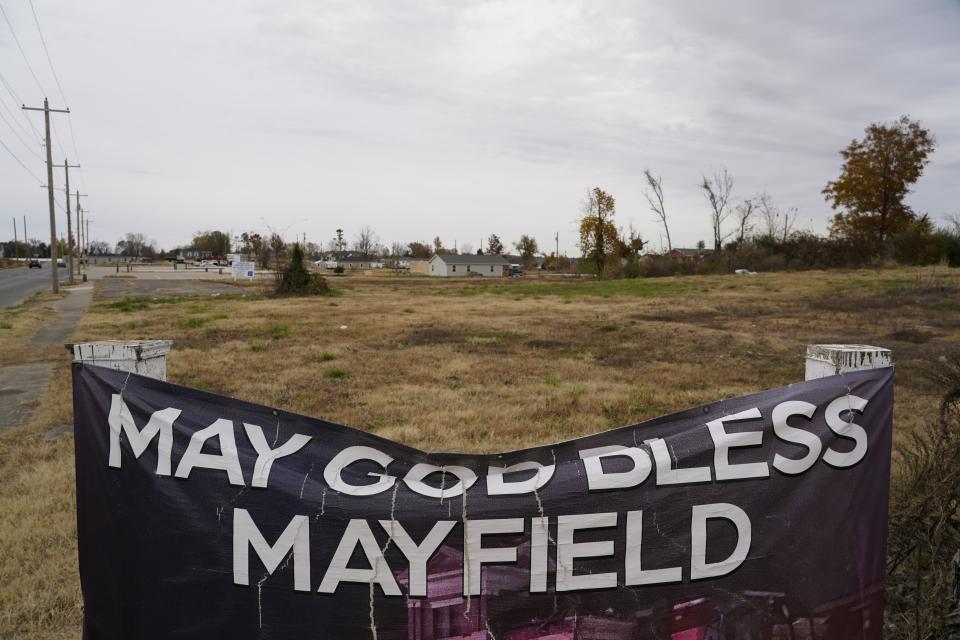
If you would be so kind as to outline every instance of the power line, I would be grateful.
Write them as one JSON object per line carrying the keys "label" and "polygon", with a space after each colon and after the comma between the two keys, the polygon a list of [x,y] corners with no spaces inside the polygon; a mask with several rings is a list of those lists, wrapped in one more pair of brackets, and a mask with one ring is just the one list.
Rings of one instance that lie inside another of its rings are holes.
{"label": "power line", "polygon": [[[0,93],[0,106],[6,114],[10,117],[12,122],[16,123],[18,129],[28,138],[32,138],[34,137],[14,114],[14,110],[9,107],[5,98]],[[35,143],[39,145],[39,142]]]}
{"label": "power line", "polygon": [[[2,73],[0,71],[0,82],[13,99],[14,101],[14,108],[18,104],[22,105],[24,103],[17,94]],[[33,133],[36,138],[43,138],[30,119],[24,112],[20,111],[23,118],[28,124]]]}
{"label": "power line", "polygon": [[[11,117],[18,125],[23,132],[29,137],[41,138],[39,133],[30,120],[17,106],[23,104],[8,82],[0,71],[0,84],[2,84],[13,101],[14,106],[11,110],[6,104],[6,98],[0,99],[0,104],[2,104],[8,109],[8,113]],[[32,136],[23,125],[20,116],[29,126],[33,133]],[[19,116],[12,114],[19,111]]]}
{"label": "power line", "polygon": [[[33,0],[28,0],[31,8],[35,23],[47,61],[65,108],[69,110],[69,102],[66,97],[53,64],[39,21]],[[69,130],[75,157],[80,164],[82,164],[72,122],[72,115],[68,112],[67,117]],[[79,173],[80,182],[86,188],[82,170]],[[59,143],[59,134],[54,126],[54,130],[58,137],[58,144],[61,150],[65,154],[62,144]]]}
{"label": "power line", "polygon": [[69,109],[69,104],[65,96],[61,85],[57,75],[43,35],[33,1],[34,0],[28,0],[29,2],[36,26],[40,37],[41,43],[49,65],[52,74],[61,97],[64,103],[65,108]]}
{"label": "power line", "polygon": [[62,156],[66,157],[68,155],[65,150],[61,141],[61,137],[56,127],[55,123],[51,123],[53,130],[54,136],[53,136],[60,151]]}
{"label": "power line", "polygon": [[[23,138],[20,134],[7,119],[1,110],[0,113],[0,119],[7,125],[17,138],[34,157],[42,161],[42,157],[33,149],[28,141]],[[3,107],[3,109],[8,111],[6,104],[0,101],[0,103]]]}
{"label": "power line", "polygon": [[17,36],[13,26],[2,4],[0,4],[0,10],[7,24],[15,42],[25,62],[28,69],[41,93],[45,94],[46,92],[43,88],[27,57],[25,52]]}
{"label": "power line", "polygon": [[0,144],[22,168],[26,171],[36,180],[38,184],[43,185],[43,181],[31,171],[10,148],[0,139]]}
{"label": "power line", "polygon": [[22,102],[5,77],[1,71],[0,74],[0,84],[2,84],[14,100],[15,104],[22,104]]}

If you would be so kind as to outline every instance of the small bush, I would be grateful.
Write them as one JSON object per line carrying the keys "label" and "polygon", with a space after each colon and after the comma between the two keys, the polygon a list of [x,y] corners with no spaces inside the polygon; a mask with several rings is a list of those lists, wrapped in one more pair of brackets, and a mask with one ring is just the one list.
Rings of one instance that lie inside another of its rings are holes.
{"label": "small bush", "polygon": [[345,270],[343,266],[337,265],[333,270],[334,273],[339,275],[344,274]]}
{"label": "small bush", "polygon": [[325,374],[327,378],[334,379],[340,379],[346,377],[347,373],[345,369],[333,367],[335,368],[328,368]]}
{"label": "small bush", "polygon": [[277,339],[284,338],[289,336],[291,331],[288,325],[282,324],[276,324],[268,326],[267,331],[271,338]]}
{"label": "small bush", "polygon": [[122,300],[104,305],[108,308],[111,308],[119,310],[124,313],[146,309],[150,307],[149,301],[142,299],[123,298]]}
{"label": "small bush", "polygon": [[201,327],[211,321],[209,318],[201,317],[194,317],[188,319],[185,321],[178,324],[178,328],[185,329],[193,329]]}
{"label": "small bush", "polygon": [[12,324],[5,322],[0,322],[0,329],[12,329]]}
{"label": "small bush", "polygon": [[291,253],[291,260],[281,274],[277,286],[277,293],[283,295],[323,295],[330,292],[326,279],[318,274],[309,272],[305,266],[303,250],[299,244],[294,244]]}
{"label": "small bush", "polygon": [[409,307],[403,309],[403,312],[408,314],[412,314],[414,313],[414,309]]}
{"label": "small bush", "polygon": [[268,350],[268,346],[265,342],[256,341],[250,343],[249,347],[250,351],[255,352],[264,352]]}
{"label": "small bush", "polygon": [[319,359],[322,361],[326,362],[334,360],[337,357],[333,354],[328,352],[324,352],[320,354]]}

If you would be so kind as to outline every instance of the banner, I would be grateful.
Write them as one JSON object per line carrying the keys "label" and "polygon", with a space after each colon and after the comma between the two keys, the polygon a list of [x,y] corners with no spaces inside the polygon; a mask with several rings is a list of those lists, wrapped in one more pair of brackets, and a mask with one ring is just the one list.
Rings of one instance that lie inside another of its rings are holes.
{"label": "banner", "polygon": [[91,640],[123,638],[329,638],[527,640],[536,638],[716,640],[736,639],[881,639],[891,441],[893,369],[885,368],[831,377],[722,401],[575,440],[496,455],[428,454],[356,429],[114,370],[75,364],[74,383],[79,560],[84,603],[84,637]]}

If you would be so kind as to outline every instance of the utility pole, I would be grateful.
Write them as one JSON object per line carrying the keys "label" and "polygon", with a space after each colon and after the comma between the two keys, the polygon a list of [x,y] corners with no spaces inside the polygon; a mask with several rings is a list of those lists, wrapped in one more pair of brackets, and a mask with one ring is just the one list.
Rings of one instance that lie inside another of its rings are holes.
{"label": "utility pole", "polygon": [[559,265],[559,233],[555,231],[555,235],[556,249],[555,258],[558,262]]}
{"label": "utility pole", "polygon": [[80,197],[86,197],[87,194],[79,194],[79,188],[76,192],[77,220],[77,252],[78,256],[77,267],[77,275],[81,273],[82,258],[84,245],[83,241],[82,224],[82,209],[80,201]]}
{"label": "utility pole", "polygon": [[66,158],[62,165],[52,165],[58,168],[65,168],[65,196],[66,204],[67,226],[68,258],[67,262],[70,284],[74,284],[74,241],[71,214],[71,205],[69,175],[69,168],[79,168],[81,165],[70,165]]}
{"label": "utility pole", "polygon": [[28,237],[26,222],[26,217],[24,214],[23,219],[23,230],[25,245],[25,261],[29,257],[30,247]]}
{"label": "utility pole", "polygon": [[15,261],[19,261],[19,252],[18,241],[16,220],[14,215],[13,219],[14,237],[14,255]]}
{"label": "utility pole", "polygon": [[56,262],[55,248],[57,244],[53,179],[52,144],[51,136],[50,117],[50,112],[63,113],[69,113],[69,109],[50,109],[47,98],[44,98],[43,108],[21,106],[23,110],[34,111],[44,111],[45,131],[48,199],[50,226],[50,237],[51,243],[50,247],[52,290],[55,294],[59,292],[59,285],[58,270]]}

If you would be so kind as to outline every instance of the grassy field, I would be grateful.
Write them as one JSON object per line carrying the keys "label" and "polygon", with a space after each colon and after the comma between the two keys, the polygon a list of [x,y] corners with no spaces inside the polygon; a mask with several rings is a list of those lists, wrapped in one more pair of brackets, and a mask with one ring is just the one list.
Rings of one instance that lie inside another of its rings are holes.
{"label": "grassy field", "polygon": [[[494,451],[557,441],[639,421],[685,407],[802,380],[804,347],[809,343],[860,342],[893,348],[898,365],[895,428],[899,437],[934,415],[937,393],[923,375],[927,362],[956,347],[960,338],[960,271],[938,268],[871,271],[786,273],[587,282],[437,280],[418,278],[333,278],[337,296],[308,299],[229,297],[134,299],[96,302],[77,328],[75,340],[169,338],[176,342],[167,362],[171,381],[352,425],[427,450]],[[46,439],[49,428],[70,422],[69,370],[64,356],[52,388],[28,427],[0,435],[0,514],[0,637],[76,637],[80,615],[73,507],[73,457],[71,436]]]}

